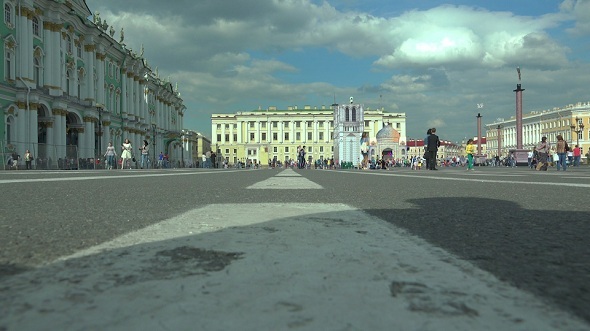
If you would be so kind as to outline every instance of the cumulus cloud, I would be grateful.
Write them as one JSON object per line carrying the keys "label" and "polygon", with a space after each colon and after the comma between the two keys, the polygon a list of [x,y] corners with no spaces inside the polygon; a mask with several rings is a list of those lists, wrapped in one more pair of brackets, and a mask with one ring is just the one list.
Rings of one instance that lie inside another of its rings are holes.
{"label": "cumulus cloud", "polygon": [[559,6],[562,12],[572,16],[575,20],[575,27],[567,30],[570,32],[577,35],[586,35],[590,34],[590,1],[584,0],[566,0]]}
{"label": "cumulus cloud", "polygon": [[[210,112],[230,112],[274,105],[280,106],[331,101],[334,95],[363,95],[364,103],[372,108],[385,106],[387,110],[406,112],[408,116],[408,129],[423,132],[422,127],[432,126],[446,129],[463,137],[465,122],[474,121],[475,104],[486,103],[485,118],[506,117],[488,114],[512,114],[514,107],[513,85],[516,81],[515,66],[523,67],[523,81],[526,85],[525,102],[527,109],[559,106],[566,103],[578,101],[588,83],[589,69],[571,55],[580,53],[571,43],[567,44],[556,31],[567,25],[571,36],[582,38],[590,34],[590,0],[563,0],[558,12],[539,16],[526,16],[466,6],[445,5],[423,10],[414,9],[388,16],[361,11],[353,0],[337,8],[332,1],[310,0],[239,0],[227,5],[227,1],[211,0],[177,0],[173,1],[139,0],[87,0],[90,9],[100,11],[102,17],[117,29],[124,27],[128,47],[138,50],[144,44],[146,57],[152,66],[159,66],[160,75],[179,82],[183,98],[190,105],[185,120],[197,115],[202,122]],[[326,72],[324,77],[306,78],[310,49],[324,49],[367,63],[367,70],[345,79],[338,73]],[[292,75],[300,78],[295,82],[287,81]],[[283,57],[291,52],[298,56]]]}

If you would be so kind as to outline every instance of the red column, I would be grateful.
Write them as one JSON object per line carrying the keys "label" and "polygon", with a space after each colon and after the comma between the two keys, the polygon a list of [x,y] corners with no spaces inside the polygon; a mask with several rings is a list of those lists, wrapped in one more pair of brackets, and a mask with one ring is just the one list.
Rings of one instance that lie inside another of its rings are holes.
{"label": "red column", "polygon": [[521,149],[523,148],[522,137],[522,91],[524,91],[525,90],[521,88],[521,84],[517,84],[517,89],[513,90],[516,94],[516,131],[517,149]]}

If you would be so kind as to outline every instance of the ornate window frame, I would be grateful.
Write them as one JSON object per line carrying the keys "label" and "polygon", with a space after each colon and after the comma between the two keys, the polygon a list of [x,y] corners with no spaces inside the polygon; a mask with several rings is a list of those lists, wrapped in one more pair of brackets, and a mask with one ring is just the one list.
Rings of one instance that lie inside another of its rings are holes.
{"label": "ornate window frame", "polygon": [[5,1],[4,6],[4,21],[6,25],[9,29],[14,29],[14,6],[10,3]]}
{"label": "ornate window frame", "polygon": [[8,35],[4,40],[4,73],[5,77],[4,78],[8,81],[14,81],[16,78],[16,54],[15,49],[16,45],[16,41],[12,35]]}

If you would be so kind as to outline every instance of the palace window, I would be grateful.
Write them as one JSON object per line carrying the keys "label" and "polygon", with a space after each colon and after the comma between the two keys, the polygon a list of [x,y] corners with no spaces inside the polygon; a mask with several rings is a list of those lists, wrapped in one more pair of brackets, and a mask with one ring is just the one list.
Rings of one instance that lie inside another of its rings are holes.
{"label": "palace window", "polygon": [[289,153],[289,147],[287,146],[285,146],[284,151],[285,153]]}
{"label": "palace window", "polygon": [[13,50],[6,48],[5,53],[5,78],[8,80],[14,80],[15,70],[14,66],[15,66],[14,60],[14,55]]}
{"label": "palace window", "polygon": [[66,35],[66,51],[68,54],[72,54],[72,40],[70,36],[68,35]]}
{"label": "palace window", "polygon": [[273,141],[277,141],[278,139],[278,133],[274,132],[273,135]]}
{"label": "palace window", "polygon": [[254,133],[250,133],[250,141],[254,141],[255,139],[255,134]]}
{"label": "palace window", "polygon": [[319,140],[323,140],[324,138],[324,133],[323,132],[319,132]]}
{"label": "palace window", "polygon": [[266,133],[264,132],[261,134],[262,138],[261,136],[262,141],[266,141],[267,139]]}
{"label": "palace window", "polygon": [[13,24],[12,15],[12,6],[7,3],[5,3],[4,8],[5,13],[4,14],[4,18],[6,25],[10,28],[12,28]]}
{"label": "palace window", "polygon": [[223,142],[229,142],[230,136],[229,134],[225,134],[225,141]]}
{"label": "palace window", "polygon": [[82,58],[82,43],[83,42],[79,41],[76,46],[77,53],[77,57],[80,58]]}
{"label": "palace window", "polygon": [[37,17],[33,17],[32,22],[33,35],[37,37],[40,37],[39,21]]}
{"label": "palace window", "polygon": [[70,91],[71,77],[70,70],[67,70],[66,73],[66,95],[70,96]]}
{"label": "palace window", "polygon": [[41,72],[40,59],[37,57],[36,56],[33,60],[34,64],[34,80],[35,82],[37,87],[41,86]]}
{"label": "palace window", "polygon": [[288,141],[289,139],[289,132],[285,132],[284,135],[284,140]]}
{"label": "palace window", "polygon": [[238,138],[237,140],[237,134],[234,134],[233,137],[233,141],[236,142],[237,142]]}
{"label": "palace window", "polygon": [[308,135],[307,140],[310,141],[312,140],[312,132],[308,132]]}
{"label": "palace window", "polygon": [[302,133],[298,132],[296,134],[296,140],[299,141],[301,140],[301,134]]}

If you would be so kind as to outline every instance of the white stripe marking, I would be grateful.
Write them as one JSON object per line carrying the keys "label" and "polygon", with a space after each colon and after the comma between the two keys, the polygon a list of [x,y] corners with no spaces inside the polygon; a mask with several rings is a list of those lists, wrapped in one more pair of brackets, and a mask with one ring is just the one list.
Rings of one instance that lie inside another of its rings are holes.
{"label": "white stripe marking", "polygon": [[291,169],[286,169],[281,172],[273,177],[267,179],[263,181],[259,182],[247,187],[247,189],[286,189],[290,190],[297,189],[323,189],[322,186],[304,177],[299,175]]}
{"label": "white stripe marking", "polygon": [[[462,178],[448,177],[440,177],[428,175],[408,175],[404,174],[384,173],[378,172],[344,171],[337,171],[340,173],[362,175],[390,176],[395,177],[417,178],[453,181],[483,182],[490,183],[509,183],[531,185],[561,186],[572,187],[577,187],[590,188],[590,184],[568,183],[537,182],[516,181],[512,180],[497,180],[475,179]],[[570,177],[564,177],[567,178],[572,178]]]}
{"label": "white stripe marking", "polygon": [[201,171],[197,172],[193,171],[189,172],[161,173],[141,174],[136,172],[132,175],[118,175],[108,176],[104,175],[100,176],[69,177],[51,178],[23,179],[4,180],[0,180],[0,184],[22,183],[37,182],[48,182],[71,181],[96,180],[111,179],[129,178],[152,177],[177,176],[196,175],[202,174],[221,173],[236,172],[241,170],[225,170],[223,171]]}
{"label": "white stripe marking", "polygon": [[[56,330],[75,329],[120,330],[157,328],[175,330],[194,329],[196,320],[201,330],[283,330],[297,327],[305,330],[346,329],[373,330],[414,330],[419,326],[424,329],[451,330],[586,330],[589,326],[579,319],[557,309],[532,295],[499,281],[492,275],[381,220],[362,211],[343,204],[222,204],[205,206],[84,251],[33,271],[5,279],[0,297],[0,326],[21,330],[52,329]],[[189,252],[199,249],[211,252],[240,252],[242,256],[217,270],[208,270],[190,254],[171,258],[165,255],[180,249]]]}

